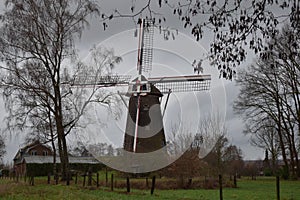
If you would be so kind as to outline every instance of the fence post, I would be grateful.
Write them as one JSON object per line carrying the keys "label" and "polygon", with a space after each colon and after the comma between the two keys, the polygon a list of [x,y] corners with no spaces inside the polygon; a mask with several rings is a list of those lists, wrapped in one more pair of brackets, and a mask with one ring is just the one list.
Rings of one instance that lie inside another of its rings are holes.
{"label": "fence post", "polygon": [[191,188],[192,184],[192,178],[190,178],[188,179],[187,188]]}
{"label": "fence post", "polygon": [[66,185],[70,185],[70,177],[71,179],[70,174],[71,176],[69,169],[67,172],[67,178]]}
{"label": "fence post", "polygon": [[83,187],[85,187],[86,178],[86,174],[84,174],[83,177],[84,178],[83,181]]}
{"label": "fence post", "polygon": [[279,176],[276,176],[276,188],[277,200],[280,200],[280,180]]}
{"label": "fence post", "polygon": [[126,186],[127,184],[127,192],[130,193],[130,180],[128,176],[127,178],[126,184],[127,182]]}
{"label": "fence post", "polygon": [[47,185],[48,184],[50,184],[51,178],[50,173],[48,173]]}
{"label": "fence post", "polygon": [[59,181],[59,176],[56,172],[55,177],[55,182],[57,186]]}
{"label": "fence post", "polygon": [[235,174],[234,176],[234,181],[233,179],[234,185],[234,187],[237,188],[237,178]]}
{"label": "fence post", "polygon": [[115,175],[111,174],[111,191],[113,191],[114,187],[114,176]]}
{"label": "fence post", "polygon": [[222,176],[220,173],[219,178],[219,188],[220,196],[220,200],[223,200],[223,196],[222,185]]}
{"label": "fence post", "polygon": [[99,173],[97,171],[97,179],[96,182],[98,188],[99,186]]}
{"label": "fence post", "polygon": [[106,188],[108,185],[108,175],[107,168],[106,166],[105,170],[106,184]]}
{"label": "fence post", "polygon": [[77,186],[78,178],[78,172],[76,172],[75,179],[75,183]]}
{"label": "fence post", "polygon": [[148,190],[149,186],[148,177],[146,177],[146,187]]}
{"label": "fence post", "polygon": [[34,186],[34,176],[32,174],[30,184],[32,186]]}
{"label": "fence post", "polygon": [[155,181],[156,177],[154,176],[153,175],[152,182],[151,191],[151,195],[153,195],[155,187]]}
{"label": "fence post", "polygon": [[88,186],[92,186],[92,173],[89,169],[88,174]]}

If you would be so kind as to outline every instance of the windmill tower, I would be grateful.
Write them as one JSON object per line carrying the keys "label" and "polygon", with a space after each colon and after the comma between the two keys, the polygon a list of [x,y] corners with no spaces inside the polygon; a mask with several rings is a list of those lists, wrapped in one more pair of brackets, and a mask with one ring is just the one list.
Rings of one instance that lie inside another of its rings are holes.
{"label": "windmill tower", "polygon": [[[132,93],[129,102],[127,121],[124,138],[124,150],[137,153],[145,153],[152,152],[156,150],[160,149],[166,145],[166,141],[164,131],[162,114],[160,104],[160,99],[163,95],[152,83],[148,87],[147,91],[142,91],[142,93]],[[141,76],[142,81],[146,81],[145,77]]]}
{"label": "windmill tower", "polygon": [[127,119],[126,128],[125,130],[123,147],[126,151],[138,153],[148,153],[160,149],[166,145],[166,141],[162,121],[162,114],[160,106],[160,99],[163,95],[153,84],[149,83],[145,76],[142,75],[143,72],[149,72],[152,68],[153,44],[153,35],[154,31],[152,21],[143,19],[139,21],[140,25],[137,66],[138,75],[139,76],[132,81],[132,86],[130,86],[128,91],[130,96]]}
{"label": "windmill tower", "polygon": [[[79,86],[97,85],[99,87],[129,86],[127,94],[129,98],[129,102],[126,127],[124,137],[123,149],[129,152],[140,153],[147,153],[156,151],[162,148],[166,145],[166,140],[163,125],[163,116],[171,92],[192,92],[208,90],[210,86],[211,75],[172,76],[166,77],[150,77],[146,78],[142,73],[152,71],[153,43],[153,38],[154,30],[153,21],[148,19],[142,19],[138,21],[140,25],[138,50],[137,69],[137,76],[131,81],[129,81],[130,77],[121,75],[115,76],[106,76],[92,77],[84,82],[81,82],[80,77],[75,78],[72,85]],[[167,100],[162,114],[160,102],[164,94],[167,94]]]}

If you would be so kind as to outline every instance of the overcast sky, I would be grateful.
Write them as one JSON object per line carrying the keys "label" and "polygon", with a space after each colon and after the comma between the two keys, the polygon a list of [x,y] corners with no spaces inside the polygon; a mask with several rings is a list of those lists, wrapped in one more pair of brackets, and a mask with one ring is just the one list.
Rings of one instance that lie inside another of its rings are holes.
{"label": "overcast sky", "polygon": [[[219,111],[224,118],[228,132],[227,136],[230,142],[236,145],[242,149],[244,155],[244,159],[254,159],[263,158],[263,154],[264,150],[252,147],[249,143],[249,137],[243,134],[243,124],[240,118],[233,113],[232,104],[238,93],[238,89],[235,85],[235,81],[228,81],[219,79],[217,70],[207,62],[203,62],[204,74],[212,74],[212,87],[209,92],[176,94],[171,94],[170,100],[164,121],[167,137],[171,122],[175,120],[175,122],[179,112],[182,119],[183,126],[192,127],[190,131],[197,132],[197,127],[195,119],[200,116],[204,116],[215,111]],[[104,31],[101,23],[94,18],[90,20],[90,26],[84,33],[81,38],[77,43],[77,47],[80,57],[84,60],[88,55],[89,49],[94,45],[102,45],[108,48],[114,48],[116,54],[123,56],[123,62],[115,68],[115,72],[119,74],[129,74],[134,75],[136,67],[136,59],[137,39],[133,36],[134,28],[134,24],[130,21],[123,19],[112,21],[109,25],[108,30]],[[194,75],[191,63],[194,59],[202,58],[209,46],[209,36],[204,40],[197,42],[189,35],[187,30],[179,29],[179,34],[175,40],[163,41],[162,36],[156,33],[154,43],[153,71],[148,76]],[[86,129],[96,134],[95,130],[101,129],[102,139],[105,138],[107,143],[111,143],[115,146],[121,145],[123,141],[123,131],[125,127],[126,115],[122,115],[120,120],[116,120],[111,123],[106,123],[106,126],[95,125]],[[5,157],[5,162],[11,162],[19,147],[23,145],[22,137],[18,136],[6,137],[7,153]],[[102,8],[108,11],[114,7],[124,8],[129,10],[128,1],[104,0],[102,3]],[[100,111],[95,110],[95,118],[105,121],[112,122],[113,116],[103,118],[98,116]],[[6,113],[3,104],[2,98],[0,98],[0,121]],[[181,26],[177,20],[170,18],[170,26],[180,28]],[[241,68],[252,62],[253,58],[249,57],[247,63],[242,64]],[[0,5],[1,10],[3,11],[4,5],[3,0]],[[1,129],[3,129],[5,124],[1,122]],[[166,102],[164,97],[162,103]]]}

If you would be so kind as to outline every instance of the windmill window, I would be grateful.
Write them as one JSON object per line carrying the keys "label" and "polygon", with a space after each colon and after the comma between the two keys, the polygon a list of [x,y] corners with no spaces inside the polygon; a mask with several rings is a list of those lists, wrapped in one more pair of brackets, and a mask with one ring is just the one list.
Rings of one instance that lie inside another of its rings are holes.
{"label": "windmill window", "polygon": [[149,106],[150,107],[148,104],[144,104],[143,106],[143,110],[145,110],[145,111],[149,110]]}
{"label": "windmill window", "polygon": [[137,86],[135,85],[132,86],[132,91],[137,91]]}
{"label": "windmill window", "polygon": [[143,85],[142,86],[142,91],[147,91],[147,85],[145,84]]}
{"label": "windmill window", "polygon": [[37,151],[36,150],[32,150],[31,153],[31,155],[35,156],[36,154],[37,156]]}

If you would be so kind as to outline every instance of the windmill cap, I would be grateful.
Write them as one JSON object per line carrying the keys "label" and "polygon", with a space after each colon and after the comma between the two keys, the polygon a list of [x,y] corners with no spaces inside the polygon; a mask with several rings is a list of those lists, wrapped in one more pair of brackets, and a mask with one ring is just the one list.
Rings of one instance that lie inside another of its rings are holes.
{"label": "windmill cap", "polygon": [[141,76],[137,77],[131,81],[131,83],[129,87],[128,94],[130,94],[126,96],[129,96],[131,94],[137,94],[137,87],[135,87],[133,86],[140,85],[145,85],[145,89],[144,87],[139,93],[143,93],[147,95],[155,95],[161,97],[164,95],[159,91],[159,89],[152,84],[147,82],[149,81],[147,79],[144,75],[139,75]]}
{"label": "windmill cap", "polygon": [[[135,83],[138,81],[143,81],[143,82],[146,81],[147,83],[148,79],[143,75],[139,75],[139,77],[137,77],[131,81]],[[139,80],[139,79],[140,79],[141,80]]]}
{"label": "windmill cap", "polygon": [[156,88],[153,84],[149,84],[151,85],[151,92],[148,94],[155,95],[160,97],[164,96],[163,95],[157,87]]}

